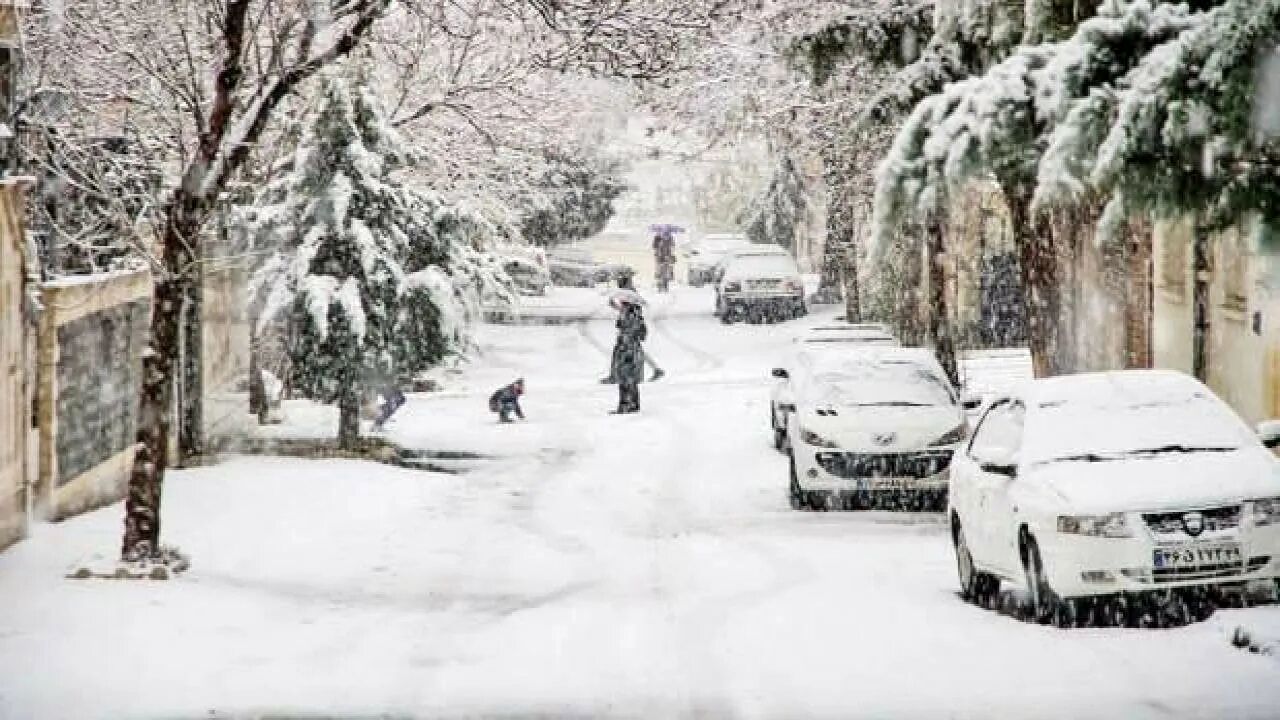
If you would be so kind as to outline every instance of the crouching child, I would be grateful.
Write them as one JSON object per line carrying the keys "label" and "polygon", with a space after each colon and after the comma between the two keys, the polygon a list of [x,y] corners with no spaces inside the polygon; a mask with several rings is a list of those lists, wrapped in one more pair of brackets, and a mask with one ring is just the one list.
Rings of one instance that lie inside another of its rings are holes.
{"label": "crouching child", "polygon": [[524,392],[524,381],[522,377],[514,382],[495,391],[489,398],[489,407],[490,411],[498,414],[500,423],[511,423],[513,414],[521,420],[525,419],[519,400]]}

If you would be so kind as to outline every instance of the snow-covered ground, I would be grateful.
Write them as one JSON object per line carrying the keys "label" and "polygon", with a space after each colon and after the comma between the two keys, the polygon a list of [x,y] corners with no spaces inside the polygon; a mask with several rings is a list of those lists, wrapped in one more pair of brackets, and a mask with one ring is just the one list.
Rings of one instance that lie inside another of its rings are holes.
{"label": "snow-covered ground", "polygon": [[[412,396],[387,432],[402,443],[426,449],[472,450],[496,456],[466,475],[435,474],[358,462],[235,457],[218,466],[173,473],[166,489],[165,536],[193,555],[194,569],[172,582],[64,580],[67,567],[93,553],[114,554],[121,525],[120,506],[47,527],[0,556],[0,718],[179,718],[350,715],[552,717],[871,718],[1270,718],[1280,716],[1280,659],[1231,647],[1235,626],[1280,629],[1280,608],[1221,611],[1206,623],[1173,630],[1062,630],[1038,627],[967,605],[958,600],[950,544],[936,516],[874,513],[796,513],[787,508],[784,459],[772,450],[767,426],[768,370],[787,349],[796,325],[723,327],[710,316],[710,294],[684,289],[653,301],[649,349],[670,376],[641,388],[643,414],[610,418],[615,389],[601,385],[613,332],[608,318],[565,326],[489,326],[480,335],[484,354],[444,393]],[[487,393],[520,374],[528,379],[527,422],[502,428],[485,409]]]}

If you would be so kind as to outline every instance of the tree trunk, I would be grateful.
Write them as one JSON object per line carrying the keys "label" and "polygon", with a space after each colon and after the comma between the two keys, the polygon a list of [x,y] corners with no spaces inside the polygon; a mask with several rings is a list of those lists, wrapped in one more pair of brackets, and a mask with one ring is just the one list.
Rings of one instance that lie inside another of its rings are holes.
{"label": "tree trunk", "polygon": [[181,467],[204,453],[203,421],[202,305],[203,285],[203,275],[200,263],[196,263],[189,273],[184,274],[184,309],[185,321],[182,325],[182,342],[180,382],[180,416],[178,438],[178,457],[175,465]]}
{"label": "tree trunk", "polygon": [[1130,223],[1126,257],[1128,269],[1124,281],[1127,285],[1125,296],[1126,343],[1125,350],[1127,368],[1152,368],[1151,334],[1153,314],[1152,229],[1146,221],[1134,221]]}
{"label": "tree trunk", "polygon": [[819,286],[815,298],[816,302],[827,304],[836,304],[842,300],[842,260],[846,254],[845,250],[848,246],[850,237],[848,220],[842,216],[844,210],[835,206],[834,200],[829,203],[826,221],[826,236],[823,248],[822,263],[820,270]]}
{"label": "tree trunk", "polygon": [[259,336],[256,330],[256,319],[251,317],[250,324],[249,392],[249,412],[257,416],[259,424],[265,424],[268,419],[269,407],[260,360]]}
{"label": "tree trunk", "polygon": [[846,321],[852,323],[862,322],[862,315],[859,283],[857,249],[851,242],[844,250],[842,269],[842,277],[844,282],[845,302],[845,313]]}
{"label": "tree trunk", "polygon": [[1210,331],[1209,302],[1209,284],[1211,269],[1209,258],[1209,230],[1198,222],[1194,231],[1193,250],[1193,375],[1202,382],[1208,381],[1209,353],[1208,343]]}
{"label": "tree trunk", "polygon": [[340,419],[338,437],[339,445],[343,450],[356,450],[359,443],[359,426],[361,403],[361,393],[354,387],[344,392],[339,400]]}
{"label": "tree trunk", "polygon": [[927,268],[929,307],[929,339],[940,363],[953,384],[958,387],[960,383],[948,300],[946,291],[947,279],[944,262],[945,256],[942,222],[935,216],[931,216],[926,222],[924,230],[926,237],[925,245]]}
{"label": "tree trunk", "polygon": [[175,360],[180,354],[180,330],[184,306],[186,278],[199,254],[199,227],[198,202],[180,187],[169,205],[162,240],[161,267],[154,285],[151,313],[149,345],[144,355],[135,441],[136,450],[126,498],[125,530],[122,545],[122,560],[134,561],[158,557],[160,550],[160,519],[162,486],[167,465],[175,378]]}
{"label": "tree trunk", "polygon": [[1042,219],[1033,215],[1030,210],[1030,195],[1006,191],[1015,243],[1019,251],[1028,339],[1036,377],[1047,377],[1071,371],[1063,361],[1070,339],[1063,317],[1064,296],[1057,253],[1052,241],[1052,236]]}

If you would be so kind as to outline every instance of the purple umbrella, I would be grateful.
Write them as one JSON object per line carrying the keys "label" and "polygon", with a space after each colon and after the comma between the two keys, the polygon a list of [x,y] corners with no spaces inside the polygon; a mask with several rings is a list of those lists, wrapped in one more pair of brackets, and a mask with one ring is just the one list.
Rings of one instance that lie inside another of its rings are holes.
{"label": "purple umbrella", "polygon": [[685,233],[686,231],[684,227],[672,224],[655,224],[650,226],[649,230],[654,233],[661,234],[670,234]]}

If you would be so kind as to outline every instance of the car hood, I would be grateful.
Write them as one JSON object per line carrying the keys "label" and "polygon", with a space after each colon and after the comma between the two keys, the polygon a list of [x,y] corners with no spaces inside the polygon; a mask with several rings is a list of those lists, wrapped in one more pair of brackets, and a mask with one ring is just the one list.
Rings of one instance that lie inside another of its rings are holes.
{"label": "car hood", "polygon": [[1235,451],[1169,454],[1097,462],[1075,461],[1043,463],[1022,470],[1019,481],[1030,480],[1043,487],[1070,511],[1085,513],[1098,513],[1124,511],[1173,510],[1234,503],[1250,499],[1280,496],[1280,464],[1262,448],[1246,447]]}
{"label": "car hood", "polygon": [[[827,408],[806,408],[801,415],[801,427],[834,442],[843,450],[855,452],[906,452],[926,449],[932,443],[964,422],[964,417],[958,407],[936,406],[906,407],[872,406],[838,406]],[[835,411],[835,415],[819,414],[819,409],[824,413]]]}

